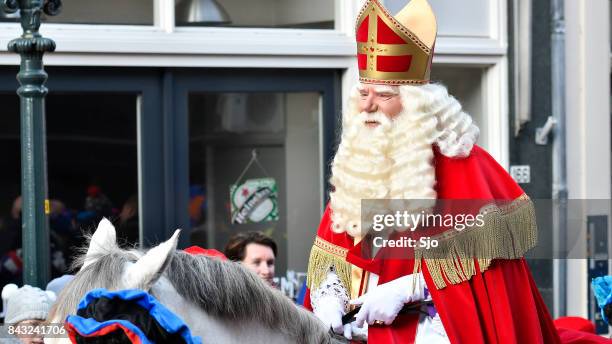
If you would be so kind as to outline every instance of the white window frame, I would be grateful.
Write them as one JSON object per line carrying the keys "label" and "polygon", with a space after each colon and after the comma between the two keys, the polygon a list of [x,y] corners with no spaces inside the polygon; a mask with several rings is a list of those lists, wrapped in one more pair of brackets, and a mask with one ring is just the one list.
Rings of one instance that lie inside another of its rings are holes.
{"label": "white window frame", "polygon": [[[154,0],[154,25],[148,26],[122,25],[91,25],[44,23],[41,27],[41,34],[56,41],[57,45],[56,52],[45,57],[45,64],[50,65],[93,66],[148,66],[171,67],[250,67],[323,68],[344,68],[350,64],[354,43],[339,30],[307,29],[243,28],[196,27],[176,27],[174,17],[174,0]],[[22,33],[18,23],[0,23],[0,65],[15,65],[19,59],[5,50],[8,42]],[[347,0],[335,0],[337,9]]]}

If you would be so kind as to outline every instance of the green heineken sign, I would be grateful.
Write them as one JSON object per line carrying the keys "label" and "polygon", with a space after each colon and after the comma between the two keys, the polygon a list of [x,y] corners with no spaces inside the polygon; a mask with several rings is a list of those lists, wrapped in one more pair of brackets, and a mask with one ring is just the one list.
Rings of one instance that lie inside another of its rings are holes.
{"label": "green heineken sign", "polygon": [[231,224],[237,224],[258,223],[270,221],[276,221],[279,219],[278,212],[278,194],[276,181],[272,178],[261,178],[257,179],[249,179],[240,184],[234,184],[230,186],[231,216]]}

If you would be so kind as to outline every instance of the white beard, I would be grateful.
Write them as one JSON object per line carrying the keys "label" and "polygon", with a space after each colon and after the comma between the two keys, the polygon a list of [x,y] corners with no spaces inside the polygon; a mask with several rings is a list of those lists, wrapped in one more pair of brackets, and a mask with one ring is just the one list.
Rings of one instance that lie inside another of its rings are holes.
{"label": "white beard", "polygon": [[[332,164],[332,175],[330,182],[335,189],[330,195],[332,230],[337,233],[345,232],[354,237],[362,237],[361,218],[361,201],[367,199],[435,200],[435,170],[433,165],[432,132],[435,128],[422,116],[404,111],[390,121],[383,113],[370,114],[364,113],[345,117],[341,142]],[[403,210],[416,209],[425,205],[422,201],[411,207],[407,202],[398,202],[403,205]],[[366,118],[378,121],[380,125],[371,129],[365,125]]]}

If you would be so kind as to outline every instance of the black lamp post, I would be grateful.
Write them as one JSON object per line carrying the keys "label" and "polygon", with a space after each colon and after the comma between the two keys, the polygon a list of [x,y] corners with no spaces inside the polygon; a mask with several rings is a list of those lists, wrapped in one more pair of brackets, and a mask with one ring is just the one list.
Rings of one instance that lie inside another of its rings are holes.
{"label": "black lamp post", "polygon": [[48,91],[44,85],[48,77],[43,66],[43,56],[45,52],[54,52],[56,43],[51,39],[42,37],[39,32],[42,12],[50,16],[58,14],[61,7],[61,0],[0,0],[6,13],[20,12],[20,20],[23,31],[22,36],[9,42],[8,51],[20,54],[21,58],[20,70],[17,76],[20,86],[17,92],[20,97],[21,109],[21,143],[22,227],[24,271],[24,283],[43,288],[49,280],[50,266],[48,216],[50,209],[47,186],[45,127],[45,97]]}

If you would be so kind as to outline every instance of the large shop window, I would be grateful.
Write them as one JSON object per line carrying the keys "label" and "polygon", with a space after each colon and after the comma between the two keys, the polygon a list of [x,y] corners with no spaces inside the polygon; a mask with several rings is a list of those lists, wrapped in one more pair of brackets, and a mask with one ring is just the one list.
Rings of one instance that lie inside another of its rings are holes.
{"label": "large shop window", "polygon": [[485,70],[484,68],[449,66],[433,66],[432,71],[431,80],[445,85],[448,89],[449,94],[458,99],[462,106],[464,111],[470,115],[480,130],[480,134],[478,144],[484,148],[488,147],[487,121],[485,114],[485,95],[486,91],[483,87],[483,77]]}
{"label": "large shop window", "polygon": [[[492,7],[495,7],[494,2],[487,0],[466,0],[458,1],[436,0],[429,0],[437,19],[438,31],[438,36],[457,37],[480,37],[490,35],[491,24],[487,19],[490,15]],[[391,13],[396,14],[405,7],[408,1],[404,0],[384,0],[383,3],[388,8]]]}
{"label": "large shop window", "polygon": [[320,131],[320,95],[316,93],[189,93],[189,143],[190,199],[189,210],[192,228],[191,243],[205,247],[223,249],[230,237],[240,232],[257,230],[269,235],[276,241],[279,248],[276,266],[277,275],[284,274],[289,260],[299,252],[287,252],[287,242],[297,233],[312,233],[320,216],[322,200],[322,179]]}
{"label": "large shop window", "polygon": [[[52,278],[66,273],[77,246],[82,245],[84,234],[93,231],[101,217],[107,217],[115,224],[119,243],[129,245],[139,241],[137,162],[137,124],[138,94],[88,93],[51,93],[47,100],[46,109],[48,190],[51,201],[50,228]],[[21,284],[21,222],[20,131],[19,98],[13,93],[0,93],[0,102],[3,106],[3,114],[0,119],[0,182],[0,286],[10,282]]]}
{"label": "large shop window", "polygon": [[[50,23],[85,24],[137,25],[153,25],[154,0],[107,0],[103,1],[95,0],[62,0],[62,9],[59,15],[51,17],[43,15],[43,21]],[[3,14],[0,5],[0,21],[17,21],[18,14]]]}
{"label": "large shop window", "polygon": [[176,0],[176,26],[215,26],[248,27],[291,28],[312,29],[334,29],[334,1],[328,0],[312,0],[306,1],[296,0]]}

